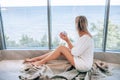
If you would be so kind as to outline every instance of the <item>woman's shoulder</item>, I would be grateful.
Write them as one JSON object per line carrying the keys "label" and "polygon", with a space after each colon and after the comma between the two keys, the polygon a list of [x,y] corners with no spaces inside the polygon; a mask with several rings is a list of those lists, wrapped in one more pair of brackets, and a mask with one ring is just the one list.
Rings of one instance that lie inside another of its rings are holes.
{"label": "woman's shoulder", "polygon": [[91,43],[93,41],[92,37],[86,34],[80,37],[79,38],[78,42],[80,43],[89,42]]}
{"label": "woman's shoulder", "polygon": [[92,39],[92,36],[88,34],[85,34],[81,36],[80,39]]}

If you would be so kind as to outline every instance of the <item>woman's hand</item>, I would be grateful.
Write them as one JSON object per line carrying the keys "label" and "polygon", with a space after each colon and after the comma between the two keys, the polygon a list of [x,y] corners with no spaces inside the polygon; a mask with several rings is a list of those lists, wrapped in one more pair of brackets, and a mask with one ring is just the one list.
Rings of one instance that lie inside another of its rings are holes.
{"label": "woman's hand", "polygon": [[66,33],[63,32],[62,31],[59,35],[61,39],[62,39],[67,42],[69,49],[72,49],[73,47],[73,46]]}
{"label": "woman's hand", "polygon": [[62,39],[67,42],[69,40],[67,35],[62,32],[59,34],[59,35],[61,39]]}

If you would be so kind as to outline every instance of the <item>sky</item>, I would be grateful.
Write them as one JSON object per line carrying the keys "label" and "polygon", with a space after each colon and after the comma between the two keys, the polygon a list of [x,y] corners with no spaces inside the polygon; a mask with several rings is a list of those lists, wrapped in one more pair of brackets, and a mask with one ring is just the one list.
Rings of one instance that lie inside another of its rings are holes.
{"label": "sky", "polygon": [[[46,6],[47,4],[46,5],[47,1],[48,0],[0,0],[0,5],[3,7],[9,7],[24,6]],[[56,6],[62,6],[66,5],[66,6],[70,5],[74,6],[72,5],[105,5],[106,0],[49,0],[51,1],[51,5],[54,6],[58,5]],[[111,0],[111,5],[120,5],[120,0]]]}

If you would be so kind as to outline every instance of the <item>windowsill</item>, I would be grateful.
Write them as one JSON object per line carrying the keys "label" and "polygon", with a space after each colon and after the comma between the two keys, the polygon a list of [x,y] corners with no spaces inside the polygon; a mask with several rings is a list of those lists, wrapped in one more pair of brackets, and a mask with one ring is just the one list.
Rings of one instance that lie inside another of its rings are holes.
{"label": "windowsill", "polygon": [[[94,50],[95,53],[100,53],[98,52],[103,53],[120,53],[120,51],[116,50],[112,51],[114,50],[108,50],[104,52],[101,50]],[[27,50],[31,50],[44,51],[51,51],[48,49],[41,49],[37,48],[35,49],[3,49],[6,50],[19,50],[23,51]],[[56,49],[52,49],[50,50],[54,50]]]}

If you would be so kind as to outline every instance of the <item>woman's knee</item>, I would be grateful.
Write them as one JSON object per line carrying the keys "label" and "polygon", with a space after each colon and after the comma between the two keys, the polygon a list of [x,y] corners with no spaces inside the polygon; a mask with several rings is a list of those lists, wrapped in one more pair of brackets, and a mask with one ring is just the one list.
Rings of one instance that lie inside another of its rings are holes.
{"label": "woman's knee", "polygon": [[57,48],[62,49],[66,49],[66,47],[62,45],[61,45]]}
{"label": "woman's knee", "polygon": [[66,46],[59,46],[58,49],[62,54],[67,54],[65,53],[70,51],[69,50]]}

